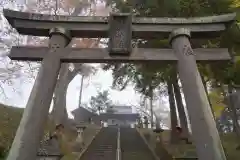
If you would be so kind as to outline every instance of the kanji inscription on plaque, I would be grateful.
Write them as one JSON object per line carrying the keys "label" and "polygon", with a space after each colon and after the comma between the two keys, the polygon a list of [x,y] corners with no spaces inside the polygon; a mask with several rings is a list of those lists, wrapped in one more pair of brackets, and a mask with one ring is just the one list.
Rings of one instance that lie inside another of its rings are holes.
{"label": "kanji inscription on plaque", "polygon": [[108,44],[109,54],[112,55],[121,55],[126,56],[130,54],[131,52],[132,47],[131,43],[132,35],[132,16],[129,14],[112,14],[110,15],[109,24],[109,46]]}

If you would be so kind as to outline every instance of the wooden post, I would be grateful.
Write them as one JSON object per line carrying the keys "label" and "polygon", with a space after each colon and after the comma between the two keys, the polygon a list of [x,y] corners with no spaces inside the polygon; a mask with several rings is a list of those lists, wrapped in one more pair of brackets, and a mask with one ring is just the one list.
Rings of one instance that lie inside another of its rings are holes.
{"label": "wooden post", "polygon": [[182,84],[190,119],[192,130],[192,134],[194,142],[196,146],[198,157],[199,160],[226,160],[224,152],[216,126],[210,107],[207,97],[197,66],[194,54],[189,41],[190,35],[190,31],[187,29],[181,28],[175,30],[171,33],[170,40],[172,46],[178,59],[178,66],[179,76]]}
{"label": "wooden post", "polygon": [[70,34],[65,29],[59,28],[55,28],[50,31],[50,39],[49,48],[50,46],[49,52],[44,58],[40,69],[36,79],[32,90],[22,118],[16,134],[15,138],[8,156],[7,160],[35,160],[37,156],[37,152],[44,129],[44,125],[48,118],[48,114],[53,94],[61,64],[60,59],[64,53],[64,49],[69,43],[71,39]]}

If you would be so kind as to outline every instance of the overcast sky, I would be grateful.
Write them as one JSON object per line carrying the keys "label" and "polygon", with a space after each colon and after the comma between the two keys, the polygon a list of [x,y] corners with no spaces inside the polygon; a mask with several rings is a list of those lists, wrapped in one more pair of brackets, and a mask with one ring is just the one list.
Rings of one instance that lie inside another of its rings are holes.
{"label": "overcast sky", "polygon": [[[110,96],[109,96],[114,103],[114,104],[137,105],[139,102],[139,94],[138,94],[134,91],[133,87],[129,86],[123,91],[112,90],[111,88],[112,82],[112,76],[110,71],[104,71],[100,69],[99,70],[95,75],[94,75],[89,78],[84,79],[83,91],[82,98],[82,103],[87,103],[89,100],[91,96],[95,96],[97,93],[97,91],[109,90],[110,92]],[[7,99],[2,96],[0,96],[0,102],[4,103],[5,104],[20,107],[25,107],[33,85],[33,80],[29,82],[22,82],[22,79],[17,79],[13,87],[12,86],[10,87],[6,85],[4,86],[5,88],[6,94],[8,97]],[[68,112],[72,111],[73,109],[77,108],[78,104],[80,88],[81,76],[77,75],[69,85],[68,89],[67,100],[67,108]],[[20,92],[18,92],[14,91],[13,88],[14,88]]]}

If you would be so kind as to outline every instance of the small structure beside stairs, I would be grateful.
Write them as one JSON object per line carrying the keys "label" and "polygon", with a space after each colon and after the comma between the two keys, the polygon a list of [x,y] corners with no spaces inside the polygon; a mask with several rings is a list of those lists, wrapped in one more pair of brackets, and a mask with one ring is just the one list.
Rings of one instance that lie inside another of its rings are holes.
{"label": "small structure beside stairs", "polygon": [[83,140],[84,138],[84,137],[83,133],[86,128],[86,126],[83,121],[81,124],[80,122],[77,126],[76,124],[77,132],[77,137],[75,143],[73,147],[74,152],[79,152],[83,149],[84,145],[85,145]]}
{"label": "small structure beside stairs", "polygon": [[37,160],[60,160],[63,156],[62,152],[61,154],[60,145],[58,140],[59,139],[55,136],[51,137],[47,137],[45,140],[41,141],[41,144],[39,149],[37,153]]}

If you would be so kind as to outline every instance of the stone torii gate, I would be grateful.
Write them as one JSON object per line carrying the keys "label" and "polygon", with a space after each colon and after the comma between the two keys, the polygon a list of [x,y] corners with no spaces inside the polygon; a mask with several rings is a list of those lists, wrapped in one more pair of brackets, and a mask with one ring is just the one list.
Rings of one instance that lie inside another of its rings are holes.
{"label": "stone torii gate", "polygon": [[[36,154],[43,131],[43,127],[47,119],[49,109],[60,67],[62,62],[87,63],[108,62],[112,61],[119,62],[177,62],[179,74],[183,87],[183,91],[186,99],[186,103],[190,118],[193,139],[197,149],[198,158],[201,160],[224,160],[226,159],[211,110],[209,104],[197,67],[196,61],[218,61],[231,60],[227,49],[192,49],[189,40],[195,38],[212,38],[219,37],[235,19],[235,14],[230,14],[208,17],[191,18],[187,19],[183,18],[156,18],[134,17],[129,14],[113,14],[109,17],[85,17],[57,16],[27,13],[8,10],[4,10],[4,15],[8,21],[19,33],[24,35],[45,36],[50,38],[49,47],[13,47],[9,57],[13,60],[25,60],[36,61],[41,60],[42,64],[36,79],[21,121],[19,126],[7,160],[32,160],[36,159]],[[67,47],[73,37],[82,38],[109,38],[109,42],[108,49],[98,48],[92,49]],[[132,38],[150,39],[153,38],[168,38],[173,49],[166,49],[132,48],[131,41]]]}

